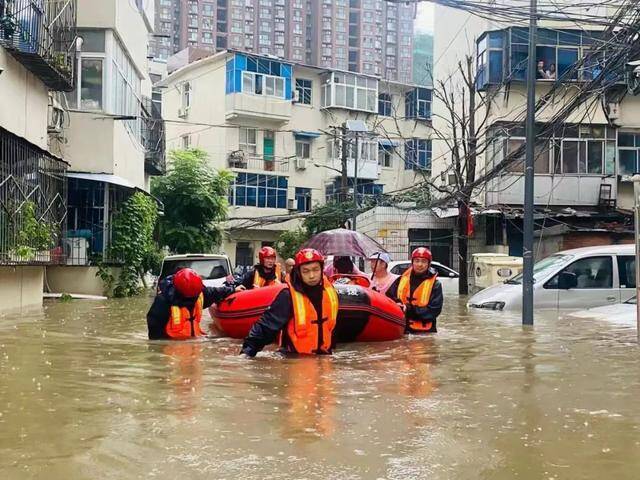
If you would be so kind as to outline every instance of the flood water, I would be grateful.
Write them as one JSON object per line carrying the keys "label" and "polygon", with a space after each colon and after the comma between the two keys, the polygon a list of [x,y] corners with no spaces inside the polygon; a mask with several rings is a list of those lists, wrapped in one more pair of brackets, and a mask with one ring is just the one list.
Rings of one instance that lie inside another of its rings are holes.
{"label": "flood water", "polygon": [[410,337],[386,344],[351,344],[341,346],[333,357],[287,359],[270,352],[250,361],[237,357],[239,342],[225,339],[193,343],[148,342],[144,317],[150,298],[96,302],[50,303],[32,314],[0,317],[0,479],[132,479],[137,478],[242,479],[565,479],[638,478],[640,467],[640,356],[635,329],[594,320],[558,318],[555,314],[537,315],[535,329],[523,329],[517,316],[491,312],[467,312],[461,300],[449,298],[438,325],[441,333],[428,337]]}

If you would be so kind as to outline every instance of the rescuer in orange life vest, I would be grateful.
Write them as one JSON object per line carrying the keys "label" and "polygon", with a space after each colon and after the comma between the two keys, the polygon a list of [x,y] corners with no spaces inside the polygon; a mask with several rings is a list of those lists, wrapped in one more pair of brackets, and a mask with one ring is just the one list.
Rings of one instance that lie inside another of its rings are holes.
{"label": "rescuer in orange life vest", "polygon": [[387,296],[402,305],[407,323],[406,330],[411,333],[437,333],[436,321],[442,310],[443,302],[443,296],[441,284],[437,279],[437,272],[431,268],[432,255],[429,249],[422,247],[414,249],[411,256],[412,266],[390,286],[386,293]]}
{"label": "rescuer in orange life vest", "polygon": [[283,274],[280,266],[276,261],[276,252],[272,247],[266,246],[260,249],[259,254],[259,263],[246,273],[240,282],[247,290],[284,283],[283,282]]}
{"label": "rescuer in orange life vest", "polygon": [[288,287],[282,290],[264,314],[252,327],[242,346],[241,353],[253,357],[267,345],[273,342],[280,336],[280,349],[287,353],[310,354],[331,354],[333,346],[333,333],[336,323],[338,308],[338,297],[334,288],[323,273],[324,257],[315,249],[303,249],[295,255],[295,266],[287,283]]}
{"label": "rescuer in orange life vest", "polygon": [[200,276],[193,270],[189,268],[183,268],[173,275],[163,279],[160,285],[160,291],[156,297],[147,315],[148,333],[150,339],[163,339],[184,340],[204,335],[200,327],[203,310],[209,307],[214,303],[218,303],[236,291],[245,290],[242,286],[235,287],[231,286],[215,287],[205,287]]}

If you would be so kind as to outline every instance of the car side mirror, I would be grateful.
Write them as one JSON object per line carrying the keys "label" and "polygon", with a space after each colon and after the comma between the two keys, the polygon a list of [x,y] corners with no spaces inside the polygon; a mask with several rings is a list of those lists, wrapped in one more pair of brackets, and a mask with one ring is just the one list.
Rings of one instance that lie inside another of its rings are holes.
{"label": "car side mirror", "polygon": [[451,272],[450,271],[449,276],[450,278],[454,278],[456,277],[455,273]]}
{"label": "car side mirror", "polygon": [[564,290],[568,290],[577,287],[577,274],[570,272],[564,271],[559,274],[558,283],[558,288]]}

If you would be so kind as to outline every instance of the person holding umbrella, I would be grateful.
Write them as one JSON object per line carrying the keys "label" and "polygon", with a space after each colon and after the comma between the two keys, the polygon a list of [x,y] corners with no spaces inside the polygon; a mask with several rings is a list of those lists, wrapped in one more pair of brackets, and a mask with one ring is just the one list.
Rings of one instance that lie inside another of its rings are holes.
{"label": "person holding umbrella", "polygon": [[307,248],[299,251],[295,256],[295,266],[287,283],[288,287],[282,290],[262,316],[252,327],[241,348],[241,354],[252,358],[267,345],[273,342],[279,337],[280,349],[286,353],[309,354],[331,354],[333,346],[333,331],[336,325],[338,310],[338,296],[333,286],[323,274],[324,256],[316,250]]}
{"label": "person holding umbrella", "polygon": [[386,253],[382,252],[377,252],[369,257],[372,274],[371,281],[371,289],[380,293],[385,294],[390,287],[397,279],[398,275],[393,274],[388,271],[388,265],[390,264],[391,260],[390,256]]}
{"label": "person holding umbrella", "polygon": [[432,255],[429,249],[422,247],[414,249],[411,256],[412,266],[393,283],[386,293],[388,297],[400,304],[405,312],[405,316],[407,323],[406,328],[409,333],[437,333],[436,321],[442,310],[443,302],[442,286],[437,279],[437,272],[431,268]]}

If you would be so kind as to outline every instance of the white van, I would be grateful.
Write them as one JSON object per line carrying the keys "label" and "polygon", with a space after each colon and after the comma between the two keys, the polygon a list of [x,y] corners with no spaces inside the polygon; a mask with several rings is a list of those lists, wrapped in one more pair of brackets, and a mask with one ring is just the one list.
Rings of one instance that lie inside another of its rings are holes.
{"label": "white van", "polygon": [[[536,263],[534,267],[534,308],[539,309],[583,309],[625,302],[635,296],[635,245],[612,245],[581,248],[557,253]],[[474,295],[468,302],[469,307],[497,310],[520,310],[522,306],[522,273],[502,283],[494,285]]]}
{"label": "white van", "polygon": [[158,283],[167,276],[172,275],[182,268],[190,268],[196,271],[202,278],[205,286],[218,287],[223,285],[232,271],[229,259],[226,255],[212,254],[184,254],[180,255],[171,255],[164,258],[158,280]]}

